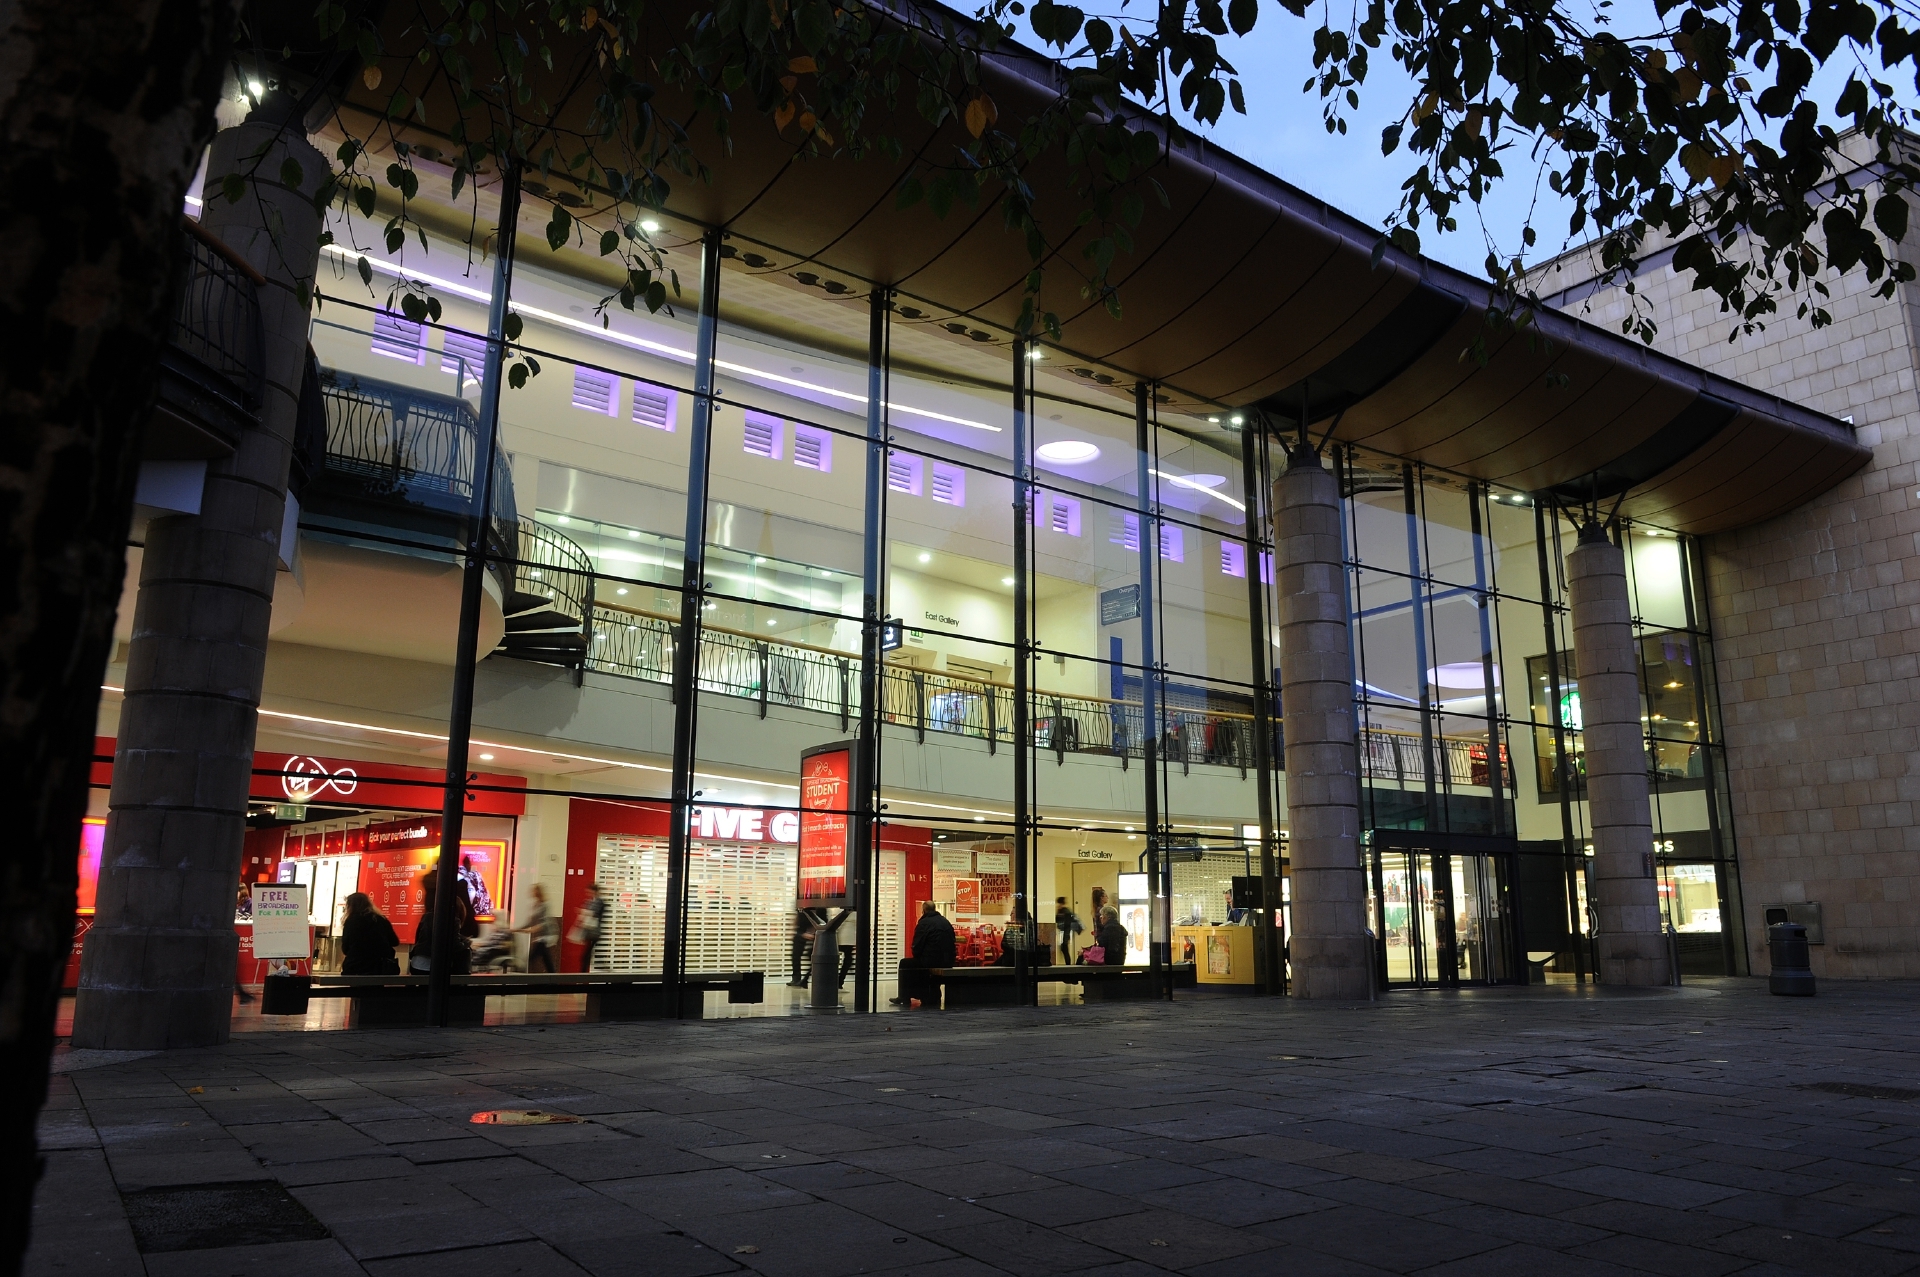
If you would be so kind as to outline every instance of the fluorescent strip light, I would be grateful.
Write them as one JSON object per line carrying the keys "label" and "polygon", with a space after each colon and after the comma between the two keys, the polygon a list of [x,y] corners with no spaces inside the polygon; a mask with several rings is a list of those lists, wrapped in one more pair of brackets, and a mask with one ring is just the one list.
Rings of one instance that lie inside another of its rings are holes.
{"label": "fluorescent strip light", "polygon": [[[516,303],[513,308],[518,314],[573,331],[597,340],[610,342],[691,364],[695,354],[690,350],[596,326],[532,306]],[[858,406],[864,412],[868,403],[866,396],[716,358],[716,368],[768,382],[820,394]],[[400,279],[411,279],[483,304],[490,302],[489,294],[464,285],[416,272],[404,272],[397,265],[369,257],[372,268]],[[890,411],[999,434],[1003,428],[991,424],[889,401],[885,405]],[[322,250],[342,258],[353,256],[352,250],[340,245],[328,245]]]}

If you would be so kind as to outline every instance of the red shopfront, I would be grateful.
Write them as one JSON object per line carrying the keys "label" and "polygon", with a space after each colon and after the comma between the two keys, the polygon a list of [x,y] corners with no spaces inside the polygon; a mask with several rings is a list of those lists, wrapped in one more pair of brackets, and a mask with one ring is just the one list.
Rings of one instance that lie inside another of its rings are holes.
{"label": "red shopfront", "polygon": [[[788,968],[796,898],[799,815],[791,810],[711,805],[691,810],[687,929],[687,970],[756,970],[782,976]],[[562,931],[569,934],[592,884],[599,881],[609,905],[599,964],[610,970],[659,970],[664,931],[669,807],[662,802],[573,799],[570,806]],[[884,967],[904,954],[920,901],[931,898],[931,833],[927,827],[889,824],[882,829],[879,870],[879,952]],[[580,967],[582,946],[562,940],[562,964],[569,971]]]}
{"label": "red shopfront", "polygon": [[[314,805],[383,813],[432,812],[399,820],[350,822],[345,820],[246,831],[239,886],[281,880],[280,864],[305,859],[358,857],[357,882],[392,919],[403,942],[409,941],[420,912],[418,880],[438,852],[443,773],[439,769],[275,751],[255,753],[250,797],[275,804]],[[473,776],[465,806],[475,837],[463,837],[462,849],[500,909],[509,896],[516,819],[525,812],[526,777],[482,772]],[[92,925],[105,826],[104,818],[88,817],[83,824],[79,862],[80,883],[75,935],[62,987],[77,987],[84,934]],[[102,791],[112,786],[114,739],[97,736],[90,783]],[[235,919],[240,942],[238,980],[258,984],[265,964],[251,958],[251,924]]]}

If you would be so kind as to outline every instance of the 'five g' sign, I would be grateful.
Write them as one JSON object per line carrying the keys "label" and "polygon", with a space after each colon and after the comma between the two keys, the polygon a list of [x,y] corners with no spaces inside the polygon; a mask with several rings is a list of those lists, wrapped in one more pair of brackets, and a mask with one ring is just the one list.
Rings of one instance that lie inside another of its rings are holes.
{"label": "'five g' sign", "polygon": [[287,773],[282,779],[282,788],[290,802],[301,804],[313,802],[331,788],[343,797],[353,795],[359,784],[356,771],[352,767],[342,766],[337,771],[329,772],[325,765],[313,757],[289,756],[280,770]]}

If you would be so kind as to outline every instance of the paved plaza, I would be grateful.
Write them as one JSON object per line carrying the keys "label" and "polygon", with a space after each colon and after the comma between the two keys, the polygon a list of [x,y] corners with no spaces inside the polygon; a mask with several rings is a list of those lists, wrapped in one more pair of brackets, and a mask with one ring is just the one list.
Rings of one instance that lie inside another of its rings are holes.
{"label": "paved plaza", "polygon": [[[1816,1000],[1769,998],[1761,980],[1723,980],[1659,992],[1544,989],[1394,995],[1359,1006],[1197,996],[1174,1003],[682,1023],[248,1034],[223,1047],[136,1057],[63,1052],[42,1128],[47,1158],[28,1273],[192,1277],[695,1275],[751,1271],[771,1277],[1204,1274],[1225,1277],[1397,1274],[1895,1274],[1920,1266],[1920,985],[1827,983]],[[473,1124],[475,1111],[559,1111],[584,1121],[520,1126]]]}

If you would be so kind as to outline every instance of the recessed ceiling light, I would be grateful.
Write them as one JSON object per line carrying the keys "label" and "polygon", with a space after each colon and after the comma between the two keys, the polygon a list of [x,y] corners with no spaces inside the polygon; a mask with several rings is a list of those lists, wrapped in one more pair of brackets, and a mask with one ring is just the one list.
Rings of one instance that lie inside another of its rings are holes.
{"label": "recessed ceiling light", "polygon": [[1028,348],[1027,356],[1030,360],[1037,361],[1045,358],[1044,351],[1038,348]]}
{"label": "recessed ceiling light", "polygon": [[767,559],[763,556],[756,556],[753,561],[757,565],[766,563]]}
{"label": "recessed ceiling light", "polygon": [[570,524],[570,518],[564,515],[556,516],[556,522],[562,525]]}
{"label": "recessed ceiling light", "polygon": [[1209,416],[1207,420],[1211,424],[1219,424],[1221,420],[1218,416]]}
{"label": "recessed ceiling light", "polygon": [[640,222],[641,230],[649,234],[658,232],[661,228],[661,224],[657,220],[649,219],[645,219]]}
{"label": "recessed ceiling light", "polygon": [[1204,474],[1181,475],[1181,479],[1184,484],[1203,487],[1210,489],[1221,487],[1227,482],[1227,477],[1221,474]]}
{"label": "recessed ceiling light", "polygon": [[627,534],[629,539],[638,539],[641,535],[638,530],[629,530]]}
{"label": "recessed ceiling light", "polygon": [[1082,464],[1097,459],[1101,454],[1099,447],[1089,442],[1074,440],[1064,440],[1041,445],[1036,450],[1036,455],[1040,460],[1065,465]]}
{"label": "recessed ceiling light", "polygon": [[931,554],[923,552],[917,556],[919,563],[926,564],[930,562],[931,558]]}
{"label": "recessed ceiling light", "polygon": [[1015,578],[1011,576],[1002,577],[1002,584],[1005,586],[1011,586],[1015,584]]}
{"label": "recessed ceiling light", "polygon": [[770,618],[767,622],[768,626],[771,627],[777,625],[777,620]]}
{"label": "recessed ceiling light", "polygon": [[628,592],[627,588],[623,587],[616,588],[616,595],[622,596],[626,595]]}
{"label": "recessed ceiling light", "polygon": [[1235,413],[1229,419],[1231,424],[1238,425],[1244,424],[1245,420],[1244,415]]}
{"label": "recessed ceiling light", "polygon": [[478,756],[481,761],[493,761],[496,756],[490,753],[483,753]]}

